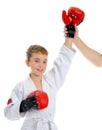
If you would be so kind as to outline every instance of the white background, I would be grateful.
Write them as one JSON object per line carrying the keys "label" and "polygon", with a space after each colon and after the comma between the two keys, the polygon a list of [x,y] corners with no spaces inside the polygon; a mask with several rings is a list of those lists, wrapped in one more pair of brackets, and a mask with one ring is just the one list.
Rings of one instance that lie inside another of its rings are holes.
{"label": "white background", "polygon": [[[0,130],[12,129],[16,130],[20,130],[22,123],[23,119],[16,121],[10,121],[5,118],[3,112],[6,105],[7,100],[15,84],[28,76],[29,70],[25,63],[25,53],[27,48],[32,44],[40,44],[46,47],[49,52],[48,70],[51,67],[54,59],[58,54],[60,48],[64,42],[64,36],[63,31],[64,25],[62,21],[61,14],[63,9],[66,10],[71,6],[76,6],[84,10],[85,14],[85,18],[83,22],[78,26],[79,32],[79,36],[83,39],[86,44],[97,51],[102,52],[102,18],[101,13],[102,11],[101,0],[35,0],[37,1],[31,0],[1,0],[0,3],[0,89],[1,87],[0,96]],[[58,93],[57,99],[56,110],[55,121],[59,129],[60,130],[102,130],[102,68],[96,67],[87,60],[83,56],[77,49],[73,44],[73,46],[77,51],[67,77],[65,83]]]}

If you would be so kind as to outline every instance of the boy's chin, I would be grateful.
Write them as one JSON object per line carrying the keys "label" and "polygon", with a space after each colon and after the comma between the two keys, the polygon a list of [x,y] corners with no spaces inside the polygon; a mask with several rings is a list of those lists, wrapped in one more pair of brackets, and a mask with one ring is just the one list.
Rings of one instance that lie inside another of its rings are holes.
{"label": "boy's chin", "polygon": [[44,75],[42,73],[38,74],[34,74],[36,75],[34,76],[41,77]]}

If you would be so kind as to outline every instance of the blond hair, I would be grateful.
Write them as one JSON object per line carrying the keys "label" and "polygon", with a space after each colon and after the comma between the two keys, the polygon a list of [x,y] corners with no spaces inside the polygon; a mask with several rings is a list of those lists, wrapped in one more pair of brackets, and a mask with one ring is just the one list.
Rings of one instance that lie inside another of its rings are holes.
{"label": "blond hair", "polygon": [[26,54],[26,56],[28,60],[29,61],[32,55],[32,53],[42,53],[44,55],[48,55],[48,52],[43,46],[39,45],[32,45],[27,49]]}

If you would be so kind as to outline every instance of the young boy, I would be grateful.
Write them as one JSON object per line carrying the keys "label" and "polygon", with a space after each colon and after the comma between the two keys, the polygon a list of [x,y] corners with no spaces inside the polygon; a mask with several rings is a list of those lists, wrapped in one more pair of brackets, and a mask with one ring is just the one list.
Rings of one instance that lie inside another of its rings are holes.
{"label": "young boy", "polygon": [[[76,30],[75,28],[76,31],[74,39],[73,37],[73,42],[83,55],[91,62],[98,67],[102,67],[102,54],[95,50],[89,47],[83,42],[81,38],[78,37],[78,29],[76,26]],[[67,36],[67,32],[68,34],[67,28],[64,28],[65,36],[66,38]]]}
{"label": "young boy", "polygon": [[59,89],[63,84],[65,80],[65,78],[70,67],[75,51],[72,47],[72,38],[71,38],[66,37],[64,45],[60,49],[58,58],[54,61],[54,64],[51,70],[45,73],[47,65],[48,52],[45,48],[39,45],[33,45],[29,47],[26,53],[27,58],[26,61],[27,66],[31,68],[31,71],[27,79],[18,83],[14,88],[8,101],[7,105],[4,110],[4,116],[11,120],[15,120],[20,119],[20,118],[25,116],[26,117],[22,127],[21,130],[57,130],[57,127],[53,120],[54,120],[54,116],[56,108],[55,107],[56,99],[56,95]]}

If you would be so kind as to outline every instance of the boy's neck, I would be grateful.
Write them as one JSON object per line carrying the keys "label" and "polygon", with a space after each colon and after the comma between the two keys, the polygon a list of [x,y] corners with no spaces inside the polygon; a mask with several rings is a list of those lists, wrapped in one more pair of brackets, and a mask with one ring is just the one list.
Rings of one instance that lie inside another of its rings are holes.
{"label": "boy's neck", "polygon": [[33,75],[31,72],[30,76],[33,81],[35,86],[36,86],[37,89],[42,90],[43,90],[42,85],[42,77],[40,76]]}
{"label": "boy's neck", "polygon": [[30,77],[31,77],[33,81],[40,82],[42,81],[42,76],[35,75],[31,73],[30,72]]}

